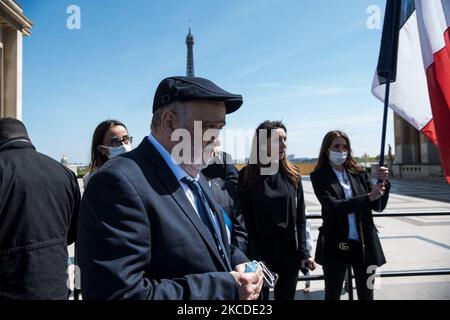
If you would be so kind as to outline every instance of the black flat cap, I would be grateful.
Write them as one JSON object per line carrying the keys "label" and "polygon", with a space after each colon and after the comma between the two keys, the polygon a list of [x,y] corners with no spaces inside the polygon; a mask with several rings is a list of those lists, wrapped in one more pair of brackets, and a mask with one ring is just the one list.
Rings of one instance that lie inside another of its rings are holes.
{"label": "black flat cap", "polygon": [[184,101],[199,100],[223,101],[225,105],[227,114],[231,113],[240,108],[243,103],[242,95],[240,95],[229,93],[218,86],[211,81],[204,78],[196,77],[171,76],[161,81],[156,90],[153,105],[153,113],[161,107],[170,103],[177,101],[186,102]]}

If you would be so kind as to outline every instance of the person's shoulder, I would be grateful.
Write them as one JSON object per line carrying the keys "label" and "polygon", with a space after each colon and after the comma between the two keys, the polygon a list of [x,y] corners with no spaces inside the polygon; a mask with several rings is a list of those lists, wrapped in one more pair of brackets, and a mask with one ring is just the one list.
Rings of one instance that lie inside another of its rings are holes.
{"label": "person's shoulder", "polygon": [[230,163],[228,163],[224,165],[224,168],[225,176],[238,176],[238,170],[235,165],[236,164]]}
{"label": "person's shoulder", "polygon": [[104,185],[109,183],[113,183],[121,181],[126,181],[134,185],[134,181],[141,181],[146,178],[144,176],[149,174],[151,170],[154,170],[152,166],[145,167],[137,160],[132,157],[127,157],[120,155],[109,160],[102,166],[96,170],[94,174],[90,177],[88,185],[92,184],[99,185],[99,184]]}
{"label": "person's shoulder", "polygon": [[310,178],[313,179],[318,177],[324,174],[326,168],[324,167],[316,167],[310,174]]}
{"label": "person's shoulder", "polygon": [[88,183],[91,179],[94,174],[96,173],[96,169],[94,169],[90,171],[82,178],[85,189]]}
{"label": "person's shoulder", "polygon": [[370,176],[369,172],[365,169],[361,167],[358,173],[358,174],[363,176],[367,178],[370,178]]}
{"label": "person's shoulder", "polygon": [[69,168],[62,164],[56,160],[48,156],[37,151],[31,150],[33,149],[27,149],[32,151],[29,151],[30,162],[36,161],[38,165],[44,165],[44,163],[48,170],[49,167],[53,170],[48,172],[49,173],[53,172],[54,173],[62,173],[67,176],[71,178],[76,177],[75,173]]}
{"label": "person's shoulder", "polygon": [[99,171],[106,172],[110,171],[115,172],[120,172],[129,173],[138,169],[139,165],[137,163],[136,159],[133,157],[122,155],[118,156],[108,160],[99,170]]}
{"label": "person's shoulder", "polygon": [[17,158],[22,158],[23,156],[23,149],[6,149],[0,151],[0,165],[5,165],[10,163],[16,159]]}
{"label": "person's shoulder", "polygon": [[310,179],[312,184],[317,186],[317,185],[325,182],[326,183],[329,181],[330,177],[330,169],[332,174],[332,170],[330,166],[323,166],[319,168],[315,167],[317,168],[314,171],[310,173]]}
{"label": "person's shoulder", "polygon": [[133,162],[127,159],[126,159],[119,156],[109,160],[96,170],[94,174],[90,178],[89,176],[89,181],[99,180],[99,178],[106,179],[112,178],[113,179],[129,176],[132,171],[133,166]]}
{"label": "person's shoulder", "polygon": [[126,173],[115,165],[111,165],[113,159],[106,162],[103,166],[95,170],[95,172],[91,174],[91,176],[86,177],[85,187],[83,199],[88,195],[97,194],[99,190],[105,190],[105,188],[108,188],[109,192],[117,187],[122,188],[126,183],[127,177]]}
{"label": "person's shoulder", "polygon": [[238,175],[239,179],[243,179],[242,178],[244,175],[247,169],[247,166],[242,167],[239,171],[238,169]]}
{"label": "person's shoulder", "polygon": [[33,149],[26,149],[27,155],[32,161],[38,161],[43,162],[49,165],[59,167],[63,166],[64,167],[61,163],[54,159],[40,152]]}
{"label": "person's shoulder", "polygon": [[123,171],[128,173],[132,173],[138,171],[142,171],[145,166],[145,171],[152,170],[159,170],[158,165],[163,164],[164,161],[159,153],[148,140],[149,139],[144,139],[137,147],[130,151],[126,153],[120,155],[109,160],[102,166],[101,170],[114,170]]}
{"label": "person's shoulder", "polygon": [[359,165],[358,165],[350,172],[349,173],[354,176],[358,176],[361,177],[366,180],[370,178],[370,176],[368,172],[363,166]]}
{"label": "person's shoulder", "polygon": [[250,165],[245,165],[245,166],[241,168],[238,172],[238,182],[239,184],[243,184],[246,177],[246,175],[248,175],[250,169]]}

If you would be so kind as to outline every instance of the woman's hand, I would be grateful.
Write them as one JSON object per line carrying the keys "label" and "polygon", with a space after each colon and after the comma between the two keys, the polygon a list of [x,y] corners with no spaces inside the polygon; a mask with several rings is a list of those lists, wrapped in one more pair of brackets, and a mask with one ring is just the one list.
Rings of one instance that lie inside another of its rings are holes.
{"label": "woman's hand", "polygon": [[384,167],[380,167],[377,172],[377,177],[378,179],[383,181],[387,180],[388,176],[389,176],[389,172],[388,168]]}
{"label": "woman's hand", "polygon": [[369,196],[370,201],[374,201],[380,198],[384,195],[385,191],[385,187],[383,182],[382,182],[373,186],[373,187],[370,193],[368,194]]}
{"label": "woman's hand", "polygon": [[312,271],[315,270],[316,266],[315,262],[313,258],[307,258],[309,259],[302,260],[301,263],[301,268],[306,268]]}

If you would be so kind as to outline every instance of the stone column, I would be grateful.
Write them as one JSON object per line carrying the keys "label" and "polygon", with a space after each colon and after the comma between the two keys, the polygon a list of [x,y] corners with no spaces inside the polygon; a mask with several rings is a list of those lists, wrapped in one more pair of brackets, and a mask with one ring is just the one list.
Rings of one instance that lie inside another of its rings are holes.
{"label": "stone column", "polygon": [[22,116],[22,33],[17,30],[11,30],[3,29],[3,85],[3,116],[16,118],[21,120]]}
{"label": "stone column", "polygon": [[394,119],[395,141],[395,162],[399,164],[420,164],[421,159],[420,144],[420,135],[419,131],[412,126],[395,113]]}
{"label": "stone column", "polygon": [[436,165],[440,165],[439,151],[437,147],[427,138],[422,134],[420,135],[421,151],[421,163],[425,164]]}

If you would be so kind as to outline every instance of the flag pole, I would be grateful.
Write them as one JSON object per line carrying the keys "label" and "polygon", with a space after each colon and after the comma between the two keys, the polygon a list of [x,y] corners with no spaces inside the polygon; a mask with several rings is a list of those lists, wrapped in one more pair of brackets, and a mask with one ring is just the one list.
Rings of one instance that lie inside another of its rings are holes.
{"label": "flag pole", "polygon": [[[390,82],[396,80],[397,61],[398,55],[398,49],[400,22],[402,14],[402,8],[406,8],[409,2],[402,0],[386,0],[386,6],[385,15],[380,49],[380,53],[377,68],[377,75],[379,78],[380,84],[382,80],[385,85],[384,110],[383,117],[380,152],[379,167],[385,166],[385,147],[387,123],[389,103],[390,87]],[[381,211],[382,207],[382,201],[380,197],[376,202],[377,211]],[[383,182],[382,180],[378,179],[378,183]]]}
{"label": "flag pole", "polygon": [[383,122],[382,126],[381,145],[379,167],[385,166],[384,165],[385,155],[385,145],[387,125],[388,110],[389,104],[389,94],[390,90],[391,74],[391,70],[388,70],[387,73],[386,81],[385,94],[384,105]]}
{"label": "flag pole", "polygon": [[[384,105],[383,120],[382,127],[381,142],[381,146],[379,163],[379,167],[380,169],[384,165],[385,155],[385,145],[387,125],[387,121],[389,104],[389,97],[391,78],[392,70],[388,69],[386,75],[386,83],[385,92]],[[377,201],[377,205],[378,211],[382,211],[382,201],[380,197]],[[384,182],[380,179],[378,179],[377,183],[379,183]]]}

